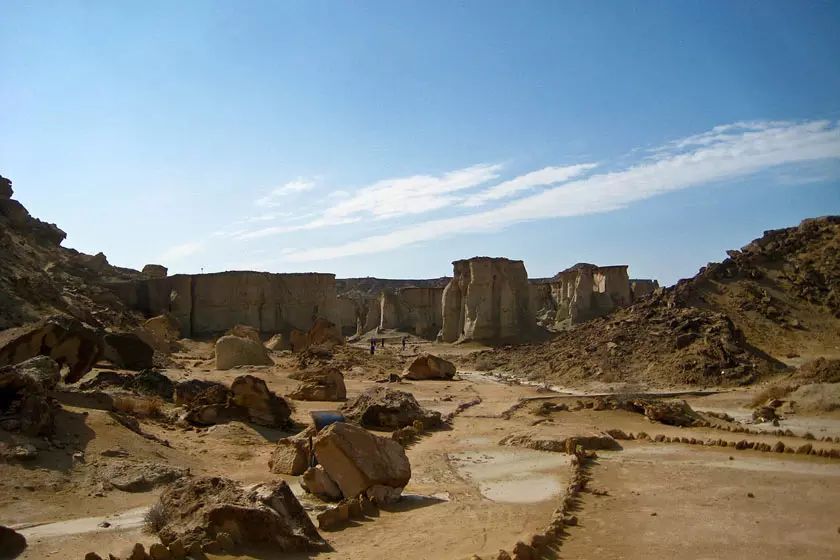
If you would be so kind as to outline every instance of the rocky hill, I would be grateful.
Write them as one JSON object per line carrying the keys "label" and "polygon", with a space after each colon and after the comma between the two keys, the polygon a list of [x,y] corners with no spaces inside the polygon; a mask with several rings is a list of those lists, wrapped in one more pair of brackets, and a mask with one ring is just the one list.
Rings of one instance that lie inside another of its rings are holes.
{"label": "rocky hill", "polygon": [[656,384],[728,385],[748,383],[786,368],[783,361],[793,364],[806,358],[840,355],[840,217],[833,216],[806,220],[796,227],[770,231],[738,251],[729,251],[725,261],[707,265],[695,276],[668,288],[660,289],[634,305],[562,333],[546,343],[486,351],[475,356],[472,362],[478,369],[500,369],[527,375],[534,380],[568,384],[585,381],[623,381]]}
{"label": "rocky hill", "polygon": [[33,217],[19,201],[13,199],[12,181],[0,176],[0,329],[14,327],[53,313],[65,313],[100,327],[131,323],[134,319],[110,291],[100,286],[101,282],[132,278],[138,276],[140,272],[110,266],[104,254],[89,255],[60,246],[67,235],[54,224],[50,224]]}

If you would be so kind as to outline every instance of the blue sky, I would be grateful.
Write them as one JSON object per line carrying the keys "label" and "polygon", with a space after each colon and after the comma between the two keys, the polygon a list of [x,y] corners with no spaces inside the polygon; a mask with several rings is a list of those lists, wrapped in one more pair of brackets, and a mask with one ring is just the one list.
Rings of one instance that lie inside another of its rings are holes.
{"label": "blue sky", "polygon": [[175,273],[240,269],[335,272],[340,276],[435,277],[451,273],[450,261],[479,254],[523,259],[531,276],[548,276],[575,263],[630,264],[631,275],[670,283],[772,228],[793,225],[807,217],[840,212],[840,4],[833,2],[705,2],[692,2],[208,2],[6,2],[0,16],[0,173],[14,180],[16,195],[36,216],[57,223],[69,233],[65,245],[87,252],[103,251],[113,264],[137,268],[158,261]]}

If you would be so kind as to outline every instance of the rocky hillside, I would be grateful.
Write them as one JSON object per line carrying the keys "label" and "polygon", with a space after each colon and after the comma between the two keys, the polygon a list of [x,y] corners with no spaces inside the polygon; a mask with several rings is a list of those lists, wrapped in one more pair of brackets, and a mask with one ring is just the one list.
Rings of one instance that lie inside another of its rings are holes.
{"label": "rocky hillside", "polygon": [[840,355],[840,216],[806,220],[797,227],[769,231],[739,251],[729,251],[727,260],[704,267],[695,277],[657,291],[633,306],[584,324],[545,343],[483,352],[475,356],[471,362],[477,369],[502,369],[538,380],[565,384],[584,381],[636,381],[655,384],[727,385],[748,383],[786,368],[784,363],[812,357]]}
{"label": "rocky hillside", "polygon": [[126,279],[139,275],[137,271],[114,267],[109,264],[104,254],[88,255],[60,246],[67,234],[55,225],[46,223],[31,216],[22,204],[13,198],[12,182],[0,175],[0,329],[14,327],[53,313],[65,313],[97,326],[122,325],[134,320],[110,291],[99,286],[99,282]]}

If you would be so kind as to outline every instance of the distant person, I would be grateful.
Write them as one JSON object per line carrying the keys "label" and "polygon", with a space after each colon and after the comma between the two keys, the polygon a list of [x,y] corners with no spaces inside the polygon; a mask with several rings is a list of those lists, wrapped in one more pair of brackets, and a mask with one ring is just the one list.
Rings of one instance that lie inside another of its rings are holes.
{"label": "distant person", "polygon": [[374,356],[376,344],[376,340],[375,338],[371,338],[370,343],[370,354]]}
{"label": "distant person", "polygon": [[382,338],[380,342],[381,342],[381,347],[384,348],[386,339],[384,338]]}
{"label": "distant person", "polygon": [[405,351],[406,349],[407,337],[405,336],[403,337],[402,338],[402,350]]}

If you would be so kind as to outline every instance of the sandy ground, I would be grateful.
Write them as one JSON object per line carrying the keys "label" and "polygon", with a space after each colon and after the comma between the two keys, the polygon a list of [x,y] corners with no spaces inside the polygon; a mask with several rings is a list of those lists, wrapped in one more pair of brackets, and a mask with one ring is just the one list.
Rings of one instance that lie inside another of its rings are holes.
{"label": "sandy ground", "polygon": [[[535,386],[502,384],[488,375],[472,372],[456,380],[401,383],[393,387],[412,392],[422,405],[446,413],[478,397],[482,402],[457,416],[449,429],[426,434],[408,449],[413,477],[396,509],[337,531],[323,533],[333,550],[316,556],[325,559],[378,558],[494,558],[500,547],[508,550],[546,525],[571,474],[568,455],[498,445],[507,434],[534,432],[559,438],[617,428],[630,432],[701,438],[745,439],[796,446],[806,443],[803,438],[736,434],[713,428],[679,428],[650,423],[643,416],[623,411],[560,411],[547,416],[534,414],[544,397],[571,404],[580,397],[552,395]],[[643,441],[621,441],[622,451],[600,451],[591,471],[590,493],[583,493],[578,526],[570,528],[556,558],[840,558],[840,460]],[[101,453],[118,447],[131,457],[189,468],[193,474],[218,474],[251,484],[278,478],[266,466],[274,441],[289,434],[236,422],[207,429],[183,430],[162,422],[142,421],[143,429],[171,442],[171,448],[143,438],[115,423],[104,411],[65,406],[57,422],[63,448],[44,448],[35,462],[0,464],[0,523],[20,527],[30,543],[22,558],[82,558],[88,550],[125,556],[134,542],[153,543],[155,538],[142,532],[142,514],[160,492],[96,492],[97,472],[111,460]],[[278,366],[215,372],[207,362],[211,346],[195,343],[166,374],[176,380],[195,377],[226,382],[245,372],[261,377],[280,395],[295,388],[286,357],[278,356]],[[429,348],[456,358],[475,348],[428,345],[403,352],[395,342],[392,355],[380,355],[374,373],[362,367],[346,373],[349,397],[373,385],[381,367]],[[727,412],[738,420],[746,420],[753,389],[685,397],[695,409]],[[781,423],[797,433],[840,436],[839,417],[798,415]],[[336,408],[340,403],[295,402],[295,420],[308,424],[310,411]],[[312,498],[304,495],[295,477],[285,477],[308,508],[322,507]],[[814,445],[835,449],[840,445],[820,442]],[[538,399],[519,407],[520,399]],[[81,451],[83,460],[72,458]]]}

